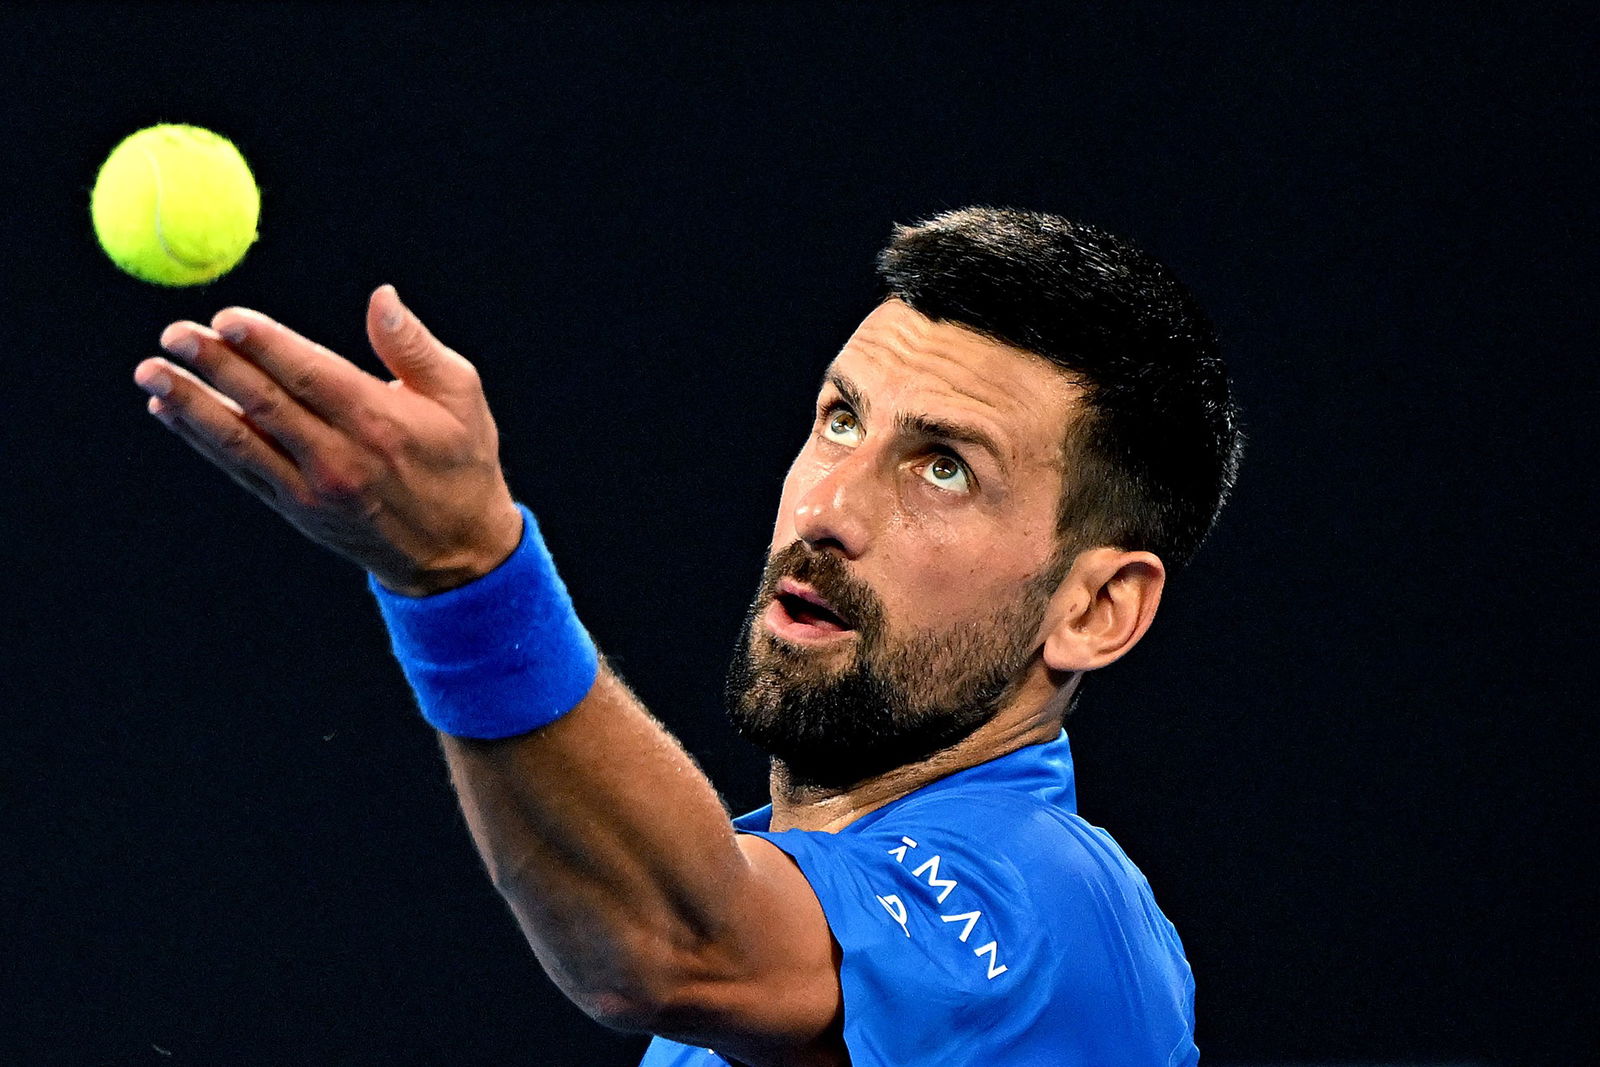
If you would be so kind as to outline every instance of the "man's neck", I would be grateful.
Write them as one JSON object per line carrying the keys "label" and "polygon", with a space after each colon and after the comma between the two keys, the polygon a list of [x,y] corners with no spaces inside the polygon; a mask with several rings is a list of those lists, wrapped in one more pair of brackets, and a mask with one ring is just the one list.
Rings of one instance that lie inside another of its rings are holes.
{"label": "man's neck", "polygon": [[774,760],[769,778],[772,803],[771,831],[795,829],[834,832],[863,816],[944,777],[1000,757],[1028,745],[1047,743],[1059,734],[1061,721],[1059,713],[1030,716],[1023,718],[1002,713],[959,742],[918,762],[907,764],[841,789],[793,783],[784,764]]}

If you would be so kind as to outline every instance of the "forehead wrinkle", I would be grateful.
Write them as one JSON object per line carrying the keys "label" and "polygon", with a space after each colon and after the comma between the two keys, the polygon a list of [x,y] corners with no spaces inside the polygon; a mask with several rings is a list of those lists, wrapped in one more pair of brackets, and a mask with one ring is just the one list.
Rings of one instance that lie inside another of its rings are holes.
{"label": "forehead wrinkle", "polygon": [[[839,361],[855,348],[872,363],[886,358],[891,362],[904,362],[904,355],[890,345],[872,338],[857,335],[835,358],[828,368],[827,376],[847,377],[838,369]],[[969,360],[935,346],[919,343],[910,346],[913,355],[953,366],[966,373],[973,373]],[[950,374],[936,374],[939,384],[953,393],[991,410],[1001,409],[991,400],[960,386]],[[897,332],[904,334],[917,333],[926,334],[926,330],[918,331],[897,327]],[[925,342],[927,337],[917,337],[916,341]]]}

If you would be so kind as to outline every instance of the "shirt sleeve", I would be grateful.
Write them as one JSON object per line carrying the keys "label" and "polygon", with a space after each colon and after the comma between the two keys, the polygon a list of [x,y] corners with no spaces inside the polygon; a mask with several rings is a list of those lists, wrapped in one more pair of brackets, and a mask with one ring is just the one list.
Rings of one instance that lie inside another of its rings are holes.
{"label": "shirt sleeve", "polygon": [[921,811],[916,818],[888,818],[858,832],[756,832],[792,857],[816,893],[842,954],[840,972],[844,1003],[844,1037],[856,1067],[937,1062],[945,1067],[1022,1062],[1002,1053],[1031,1044],[1025,1037],[1046,1011],[1052,983],[1049,938],[1039,926],[1035,905],[1012,857],[985,839],[982,817],[965,805],[959,812]]}

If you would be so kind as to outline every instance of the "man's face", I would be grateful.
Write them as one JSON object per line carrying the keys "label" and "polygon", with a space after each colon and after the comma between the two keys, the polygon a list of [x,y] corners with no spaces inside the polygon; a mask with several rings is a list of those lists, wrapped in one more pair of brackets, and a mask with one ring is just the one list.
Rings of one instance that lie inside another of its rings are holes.
{"label": "man's face", "polygon": [[837,788],[918,760],[958,741],[998,713],[1036,662],[1046,603],[1064,573],[1054,528],[1063,480],[1063,439],[1078,392],[1053,365],[958,326],[934,322],[893,299],[866,317],[828,370],[811,433],[787,475],[762,586],[753,602],[728,677],[729,707],[739,731],[786,765],[792,784]]}

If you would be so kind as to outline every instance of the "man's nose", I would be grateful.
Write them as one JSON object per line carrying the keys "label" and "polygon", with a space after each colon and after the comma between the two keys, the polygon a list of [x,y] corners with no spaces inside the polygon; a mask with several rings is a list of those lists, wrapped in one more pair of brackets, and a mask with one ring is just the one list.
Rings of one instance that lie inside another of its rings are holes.
{"label": "man's nose", "polygon": [[849,559],[859,558],[869,543],[878,505],[873,476],[873,459],[862,449],[837,463],[804,491],[796,503],[793,518],[796,536],[814,549],[833,547]]}

